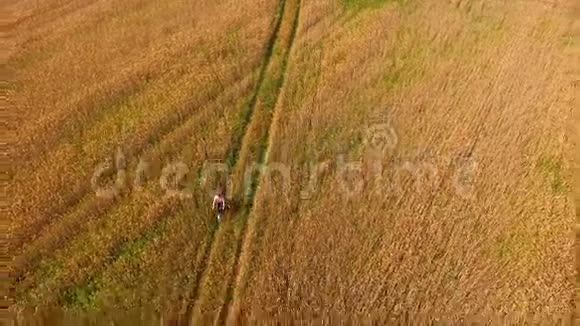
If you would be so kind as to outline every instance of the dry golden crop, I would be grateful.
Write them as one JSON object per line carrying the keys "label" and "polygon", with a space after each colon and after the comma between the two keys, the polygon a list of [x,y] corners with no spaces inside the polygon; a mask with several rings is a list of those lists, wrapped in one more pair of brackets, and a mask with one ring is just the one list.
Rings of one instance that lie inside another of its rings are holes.
{"label": "dry golden crop", "polygon": [[[51,3],[21,2],[16,29],[17,49],[8,62],[19,78],[12,101],[20,111],[21,126],[11,155],[21,164],[13,176],[16,196],[12,211],[12,247],[16,254],[14,273],[17,278],[16,298],[21,307],[58,305],[73,308],[106,308],[111,306],[132,307],[144,301],[138,297],[114,295],[128,289],[138,293],[140,286],[159,289],[166,287],[162,280],[152,277],[144,283],[114,283],[128,271],[118,269],[139,247],[147,258],[159,236],[180,242],[180,232],[165,234],[160,231],[177,223],[188,230],[188,251],[174,246],[172,251],[188,254],[175,264],[183,276],[189,274],[190,258],[206,241],[212,228],[206,203],[208,189],[194,177],[207,159],[226,159],[243,110],[253,93],[262,61],[260,54],[270,33],[274,2],[239,3],[235,1],[162,2],[146,1],[115,2],[53,1]],[[90,178],[98,166],[108,158],[116,155],[118,146],[125,158],[126,186],[115,199],[96,198]],[[190,170],[183,187],[196,195],[186,202],[165,197],[159,183],[161,169],[175,162],[184,163]],[[132,184],[141,161],[150,163],[152,171],[141,188]],[[146,273],[164,270],[161,262],[149,260],[130,266]],[[163,302],[173,297],[157,292],[154,308],[163,309],[176,301]],[[190,290],[191,286],[178,290],[179,300],[186,300]],[[46,37],[40,37],[45,30],[53,31]]]}
{"label": "dry golden crop", "polygon": [[[580,240],[580,208],[580,121],[580,98],[578,88],[579,84],[580,68],[580,4],[576,4],[570,7],[569,13],[571,20],[568,38],[569,42],[567,49],[568,59],[568,69],[565,71],[574,87],[574,91],[568,101],[573,108],[573,113],[570,126],[574,150],[571,156],[575,163],[573,173],[575,177],[574,189],[576,213],[576,241],[575,245],[576,257],[576,275],[580,275]],[[577,278],[576,285],[575,298],[576,308],[574,313],[575,317],[574,322],[576,323],[580,322],[580,285]]]}
{"label": "dry golden crop", "polygon": [[[245,263],[238,278],[232,319],[295,318],[371,318],[457,321],[466,319],[522,321],[529,317],[537,321],[569,320],[573,287],[573,203],[569,195],[572,147],[565,130],[573,108],[565,100],[572,90],[564,73],[567,63],[563,55],[567,23],[563,6],[536,2],[461,1],[454,4],[431,1],[393,3],[346,18],[332,0],[303,4],[297,40],[269,146],[268,160],[292,167],[292,182],[288,185],[262,177],[241,258]],[[329,163],[320,173],[306,163]],[[376,145],[373,132],[385,139]]]}
{"label": "dry golden crop", "polygon": [[[475,321],[497,323],[532,321],[568,323],[574,308],[574,206],[572,192],[580,183],[571,177],[580,159],[574,141],[580,122],[577,101],[578,37],[574,33],[580,14],[573,1],[421,0],[198,0],[194,1],[114,0],[20,0],[12,5],[11,45],[6,64],[13,79],[7,103],[14,109],[12,146],[8,153],[13,162],[10,247],[15,257],[13,264],[15,310],[31,315],[34,307],[79,311],[116,312],[129,318],[151,313],[166,322],[205,324],[304,321],[450,322]],[[219,224],[209,206],[215,184],[226,182],[232,208]],[[221,174],[206,174],[216,162]]]}

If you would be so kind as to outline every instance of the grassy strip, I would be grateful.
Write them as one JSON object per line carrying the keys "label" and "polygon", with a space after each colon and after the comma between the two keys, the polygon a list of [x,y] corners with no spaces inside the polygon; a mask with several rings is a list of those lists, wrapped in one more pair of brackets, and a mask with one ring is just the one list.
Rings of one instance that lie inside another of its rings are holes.
{"label": "grassy strip", "polygon": [[[279,4],[276,15],[274,19],[274,27],[270,38],[267,43],[264,57],[256,88],[253,95],[245,107],[235,127],[225,163],[230,170],[235,167],[238,160],[244,137],[247,128],[252,119],[258,99],[259,92],[261,88],[265,78],[274,49],[274,45],[277,38],[281,24],[283,11],[285,2],[282,0]],[[206,246],[200,261],[202,265],[197,270],[195,278],[195,285],[190,293],[190,296],[185,314],[185,324],[192,315],[195,304],[199,295],[199,288],[203,281],[209,259],[214,246],[216,228],[214,228],[207,246]]]}
{"label": "grassy strip", "polygon": [[[273,47],[280,25],[281,19],[279,11],[275,20],[275,25],[271,37],[268,41],[264,58],[254,93],[247,103],[239,118],[234,126],[232,136],[225,160],[226,167],[231,170],[235,165],[239,158],[239,153],[242,146],[242,141],[248,125],[252,119],[258,98],[258,93],[260,88],[263,83],[270,58],[274,49]],[[217,227],[211,229],[212,230],[207,244],[200,259],[200,266],[197,266],[195,276],[195,284],[190,292],[189,299],[185,301],[189,302],[185,314],[185,323],[192,312],[193,306],[199,293],[199,287],[202,281],[215,239],[215,235]],[[282,1],[279,8],[282,8]]]}
{"label": "grassy strip", "polygon": [[358,11],[369,8],[379,8],[387,4],[392,3],[396,3],[401,6],[406,5],[410,0],[341,0],[346,9]]}
{"label": "grassy strip", "polygon": [[258,100],[259,92],[265,80],[269,63],[273,54],[276,39],[278,35],[282,20],[283,7],[286,0],[282,0],[279,6],[276,14],[274,30],[270,38],[267,43],[263,61],[255,91],[252,97],[242,113],[237,123],[234,128],[234,133],[232,137],[226,163],[229,168],[233,168],[236,164],[242,144],[246,130],[251,120]]}
{"label": "grassy strip", "polygon": [[[268,163],[271,158],[277,156],[276,152],[280,147],[276,145],[279,135],[279,120],[285,120],[292,117],[292,110],[303,105],[314,105],[320,84],[323,55],[323,49],[317,44],[310,46],[302,45],[299,51],[294,51],[292,68],[287,71],[285,86],[278,105],[284,106],[284,110],[278,110],[273,119],[269,145],[266,151],[264,161]],[[238,302],[246,290],[253,270],[249,267],[253,266],[262,246],[264,230],[268,229],[268,218],[263,213],[263,197],[272,198],[273,194],[256,189],[256,197],[248,222],[245,238],[241,250],[238,264],[239,270],[231,298],[227,318],[228,322],[236,320],[240,315]],[[271,182],[275,180],[266,178],[260,184],[267,189],[277,189]],[[281,204],[280,210],[293,209]],[[307,164],[305,160],[296,165]]]}
{"label": "grassy strip", "polygon": [[[253,239],[251,232],[247,230],[249,226],[248,221],[251,217],[251,209],[256,201],[255,197],[261,176],[258,172],[252,178],[249,194],[248,203],[243,212],[243,226],[242,237],[240,242],[236,249],[236,260],[233,269],[236,273],[231,275],[226,295],[224,304],[221,311],[220,322],[226,322],[233,311],[233,318],[236,312],[231,310],[235,295],[238,288],[238,281],[243,273],[242,268],[242,250],[249,245],[247,242]],[[287,68],[289,60],[299,24],[302,1],[299,0],[295,5],[292,24],[292,29],[287,52],[282,65],[282,74],[281,78],[276,80],[277,87],[276,94],[276,99],[272,101],[274,109],[277,104],[278,106],[281,88],[287,78]],[[261,139],[261,145],[259,149],[259,164],[267,163],[271,143],[270,139],[276,122],[272,116],[267,136]],[[255,225],[259,221],[253,221]]]}

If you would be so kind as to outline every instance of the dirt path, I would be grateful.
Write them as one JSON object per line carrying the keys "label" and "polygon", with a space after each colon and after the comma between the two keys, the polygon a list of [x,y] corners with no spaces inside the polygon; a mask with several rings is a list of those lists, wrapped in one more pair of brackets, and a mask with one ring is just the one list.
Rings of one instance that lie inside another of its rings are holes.
{"label": "dirt path", "polygon": [[186,313],[186,320],[192,319],[196,323],[224,323],[227,316],[235,282],[237,277],[240,252],[245,238],[247,221],[253,205],[254,195],[258,185],[260,173],[253,164],[263,164],[269,141],[270,129],[275,108],[283,82],[290,52],[294,39],[299,16],[300,0],[281,0],[277,11],[272,35],[267,45],[262,67],[255,92],[240,119],[240,127],[233,137],[226,162],[228,168],[232,171],[228,197],[232,197],[241,204],[223,220],[211,236],[202,260],[201,274],[196,278],[199,280],[192,292],[191,302]]}
{"label": "dirt path", "polygon": [[[267,157],[271,143],[270,138],[272,134],[271,130],[275,121],[273,117],[275,114],[274,110],[278,107],[278,101],[280,93],[285,81],[288,63],[292,50],[296,36],[299,23],[301,7],[301,0],[294,0],[285,12],[286,21],[291,21],[287,24],[290,26],[289,37],[285,45],[283,61],[279,73],[280,82],[273,102],[272,113],[269,118],[265,144],[259,152],[258,157],[259,164],[263,164],[267,163]],[[251,208],[254,205],[255,195],[259,181],[260,174],[253,174],[253,179],[251,183],[252,188],[248,197],[246,205],[248,209],[242,213],[247,215],[242,219],[245,221],[235,255],[235,260],[229,282],[225,300],[220,312],[220,323],[225,323],[232,318],[235,318],[235,311],[232,315],[232,302],[242,266],[240,264],[240,260],[241,252],[249,238],[247,230],[249,216]]]}

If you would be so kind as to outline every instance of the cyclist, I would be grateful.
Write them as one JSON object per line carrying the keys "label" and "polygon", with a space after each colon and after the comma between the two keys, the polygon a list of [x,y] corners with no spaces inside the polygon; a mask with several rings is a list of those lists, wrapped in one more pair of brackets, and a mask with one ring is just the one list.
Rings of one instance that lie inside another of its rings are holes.
{"label": "cyclist", "polygon": [[225,199],[225,197],[222,190],[220,188],[216,194],[213,199],[212,207],[212,211],[217,209],[218,212],[217,219],[219,223],[224,214],[226,206]]}

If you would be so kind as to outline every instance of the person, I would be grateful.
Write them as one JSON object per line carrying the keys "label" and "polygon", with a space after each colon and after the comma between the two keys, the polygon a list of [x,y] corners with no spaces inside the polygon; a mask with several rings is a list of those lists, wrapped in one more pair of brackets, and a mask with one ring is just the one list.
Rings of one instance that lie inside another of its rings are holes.
{"label": "person", "polygon": [[217,208],[218,213],[217,218],[219,223],[223,215],[226,207],[225,198],[223,192],[224,191],[218,190],[217,194],[214,196],[212,206],[212,210],[214,210]]}

